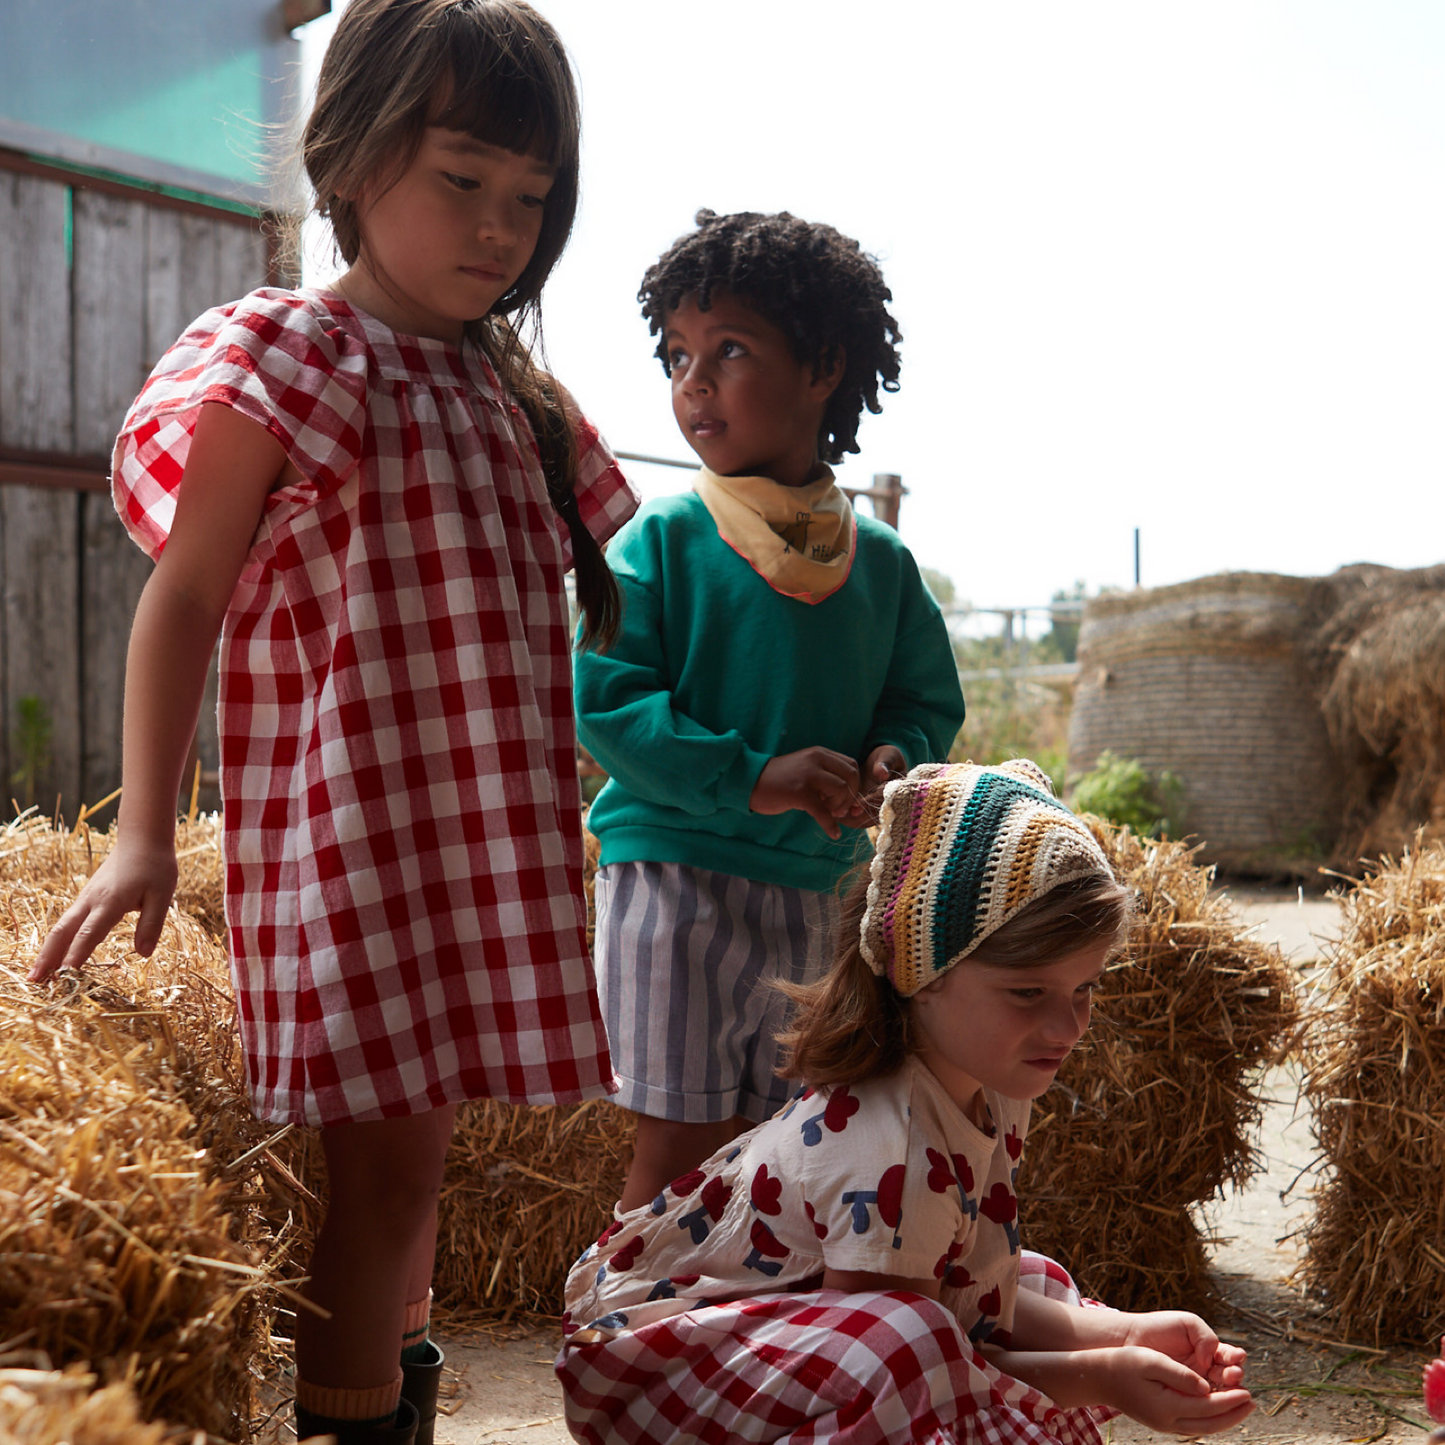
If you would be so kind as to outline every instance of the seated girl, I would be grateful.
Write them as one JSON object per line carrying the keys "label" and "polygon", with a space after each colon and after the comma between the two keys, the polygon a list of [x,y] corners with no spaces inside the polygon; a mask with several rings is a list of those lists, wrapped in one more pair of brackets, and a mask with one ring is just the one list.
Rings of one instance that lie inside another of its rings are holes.
{"label": "seated girl", "polygon": [[1229,1429],[1253,1409],[1243,1378],[1244,1351],[1223,1343],[1199,1317],[1178,1310],[1128,1314],[1083,1301],[1063,1268],[1020,1247],[1014,1185],[1031,1109],[1089,1025],[1091,992],[1126,930],[1129,900],[1088,828],[1056,799],[1042,770],[1023,759],[995,767],[925,764],[885,788],[875,858],[844,904],[843,942],[831,973],[798,994],[798,1012],[785,1042],[789,1075],[808,1082],[785,1108],[667,1187],[651,1204],[620,1215],[570,1272],[564,1343],[558,1362],[570,1432],[583,1442],[830,1441],[845,1445],[915,1442],[1100,1442],[1099,1424],[1120,1411],[1155,1429],[1198,1435]]}

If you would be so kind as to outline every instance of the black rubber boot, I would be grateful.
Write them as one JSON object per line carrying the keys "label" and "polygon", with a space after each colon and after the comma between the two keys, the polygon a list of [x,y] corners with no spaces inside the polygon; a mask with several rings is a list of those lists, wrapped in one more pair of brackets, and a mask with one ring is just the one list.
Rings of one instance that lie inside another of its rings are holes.
{"label": "black rubber boot", "polygon": [[381,1424],[351,1420],[340,1420],[312,1414],[297,1406],[294,1411],[298,1442],[317,1436],[334,1436],[340,1445],[415,1445],[418,1429],[417,1411],[404,1396],[391,1422]]}
{"label": "black rubber boot", "polygon": [[413,1363],[403,1362],[402,1400],[411,1404],[417,1412],[419,1422],[414,1445],[433,1445],[439,1388],[444,1355],[435,1342],[429,1339],[425,1342],[428,1353],[427,1359]]}

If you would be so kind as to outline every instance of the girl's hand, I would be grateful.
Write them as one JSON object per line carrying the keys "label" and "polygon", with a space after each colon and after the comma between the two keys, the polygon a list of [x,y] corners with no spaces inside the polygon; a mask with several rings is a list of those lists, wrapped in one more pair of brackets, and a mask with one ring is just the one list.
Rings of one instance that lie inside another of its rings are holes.
{"label": "girl's hand", "polygon": [[47,935],[28,976],[29,982],[42,982],[63,966],[82,966],[111,929],[128,911],[139,910],[134,942],[136,952],[147,957],[155,950],[179,874],[173,845],[128,844],[123,834],[115,847],[81,891],[76,900]]}
{"label": "girl's hand", "polygon": [[815,746],[771,759],[762,770],[749,799],[750,811],[765,815],[776,815],[791,810],[806,811],[834,841],[841,836],[840,820],[846,820],[854,807],[858,790],[858,769],[852,759],[824,747]]}
{"label": "girl's hand", "polygon": [[1156,1350],[1134,1344],[1087,1352],[1084,1358],[1099,1362],[1099,1403],[1110,1405],[1152,1429],[1187,1435],[1213,1434],[1233,1427],[1252,1411],[1254,1403],[1248,1391],[1241,1388],[1212,1389],[1204,1375]]}
{"label": "girl's hand", "polygon": [[1242,1383],[1247,1353],[1241,1348],[1221,1342],[1210,1326],[1196,1315],[1182,1311],[1155,1311],[1127,1315],[1124,1342],[1146,1347],[1190,1368],[1216,1389],[1234,1388]]}

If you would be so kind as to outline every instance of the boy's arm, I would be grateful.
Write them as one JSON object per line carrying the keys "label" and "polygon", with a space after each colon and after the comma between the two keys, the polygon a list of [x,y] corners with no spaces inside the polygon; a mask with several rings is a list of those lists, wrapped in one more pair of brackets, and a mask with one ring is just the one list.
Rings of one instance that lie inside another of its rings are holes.
{"label": "boy's arm", "polygon": [[[862,751],[865,759],[884,745],[892,745],[902,752],[906,768],[945,759],[964,720],[965,710],[956,663],[944,620],[909,556],[906,561],[905,593],[888,668]],[[875,780],[864,778],[864,788],[871,788]]]}
{"label": "boy's arm", "polygon": [[751,748],[739,732],[714,733],[675,708],[662,637],[660,593],[630,566],[618,566],[614,557],[614,571],[623,596],[622,628],[608,651],[580,650],[575,657],[575,694],[579,739],[606,772],[635,796],[704,817],[726,807],[747,810],[753,789],[770,757]]}
{"label": "boy's arm", "polygon": [[903,593],[892,655],[863,748],[864,757],[888,743],[903,753],[906,768],[945,760],[964,721],[964,695],[958,684],[958,667],[943,615],[925,585],[911,554],[903,556]]}
{"label": "boy's arm", "polygon": [[753,748],[739,731],[714,732],[677,708],[663,642],[661,590],[644,535],[637,529],[625,536],[611,559],[623,599],[622,625],[616,641],[604,652],[588,650],[576,654],[574,679],[579,739],[605,771],[635,797],[703,817],[728,809],[771,815],[796,809],[807,813],[835,840],[857,800],[859,779],[856,761],[819,745],[776,757]]}
{"label": "boy's arm", "polygon": [[282,445],[260,425],[217,403],[200,408],[169,538],[136,608],[127,655],[123,733],[123,785],[115,847],[44,941],[28,978],[40,982],[65,964],[81,965],[124,913],[140,909],[135,935],[135,951],[148,956],[157,944],[176,881],[175,838],[177,798],[215,641],[260,518],[267,493],[286,463]]}

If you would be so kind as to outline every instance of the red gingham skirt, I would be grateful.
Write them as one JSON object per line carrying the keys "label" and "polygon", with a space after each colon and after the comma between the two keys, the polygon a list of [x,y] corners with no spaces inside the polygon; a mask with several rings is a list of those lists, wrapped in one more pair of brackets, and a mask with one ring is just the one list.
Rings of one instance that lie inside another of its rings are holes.
{"label": "red gingham skirt", "polygon": [[[766,1294],[729,1304],[704,1306],[605,1341],[564,1346],[557,1362],[568,1426],[575,1439],[594,1445],[676,1445],[682,1442],[823,1442],[848,1445],[1101,1445],[1100,1424],[1115,1412],[1101,1409],[1060,1409],[1032,1388],[1001,1373],[972,1347],[955,1317],[943,1305],[903,1292],[849,1294],[821,1291],[797,1294]],[[1052,1260],[1024,1251],[1019,1285],[1075,1305],[1083,1303],[1069,1275]]]}

